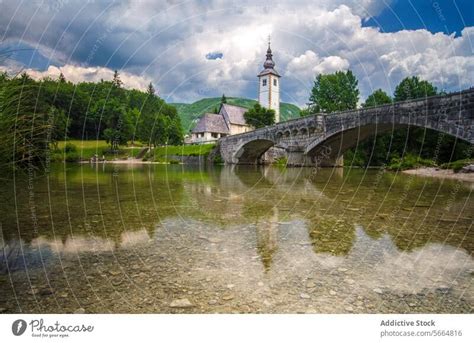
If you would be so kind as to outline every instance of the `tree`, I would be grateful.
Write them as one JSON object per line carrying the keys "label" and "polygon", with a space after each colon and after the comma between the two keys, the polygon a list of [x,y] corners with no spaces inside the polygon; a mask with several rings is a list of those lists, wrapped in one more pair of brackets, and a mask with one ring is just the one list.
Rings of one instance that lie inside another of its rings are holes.
{"label": "tree", "polygon": [[362,107],[370,107],[379,106],[379,105],[392,103],[392,100],[390,96],[381,89],[378,89],[368,96],[364,104],[362,104]]}
{"label": "tree", "polygon": [[50,120],[48,103],[40,96],[38,82],[29,77],[25,72],[18,77],[11,79],[5,78],[0,84],[0,143],[0,172],[8,170],[14,171],[19,167],[23,168],[30,167],[36,168],[44,164],[46,160],[49,150],[49,143],[56,138],[52,133],[54,123],[54,119]]}
{"label": "tree", "polygon": [[221,98],[221,104],[226,104],[227,102],[227,100],[225,94],[223,94]]}
{"label": "tree", "polygon": [[267,109],[263,107],[257,102],[252,109],[251,107],[247,112],[244,113],[244,118],[247,124],[254,127],[254,128],[258,128],[275,124],[275,111],[271,109]]}
{"label": "tree", "polygon": [[97,113],[102,117],[106,127],[103,133],[104,138],[111,146],[111,150],[118,150],[119,145],[126,144],[131,137],[132,127],[128,117],[124,106],[116,99],[111,99],[107,101],[104,99],[97,104],[95,111]]}
{"label": "tree", "polygon": [[416,76],[411,77],[407,77],[401,81],[395,90],[394,95],[394,101],[404,101],[406,100],[422,98],[435,95],[437,94],[437,88],[427,81],[421,80]]}
{"label": "tree", "polygon": [[312,113],[311,112],[309,107],[304,107],[306,108],[301,109],[299,113],[301,118],[302,117],[308,116]]}
{"label": "tree", "polygon": [[58,78],[59,83],[65,83],[66,81],[66,80],[64,75],[61,71],[60,74]]}
{"label": "tree", "polygon": [[147,94],[150,96],[155,96],[155,89],[152,83],[150,82],[147,88]]}
{"label": "tree", "polygon": [[114,86],[118,88],[121,88],[123,84],[123,83],[120,78],[120,76],[117,70],[114,71],[113,81],[112,81]]}
{"label": "tree", "polygon": [[315,113],[324,112],[331,113],[331,112],[347,110],[356,108],[359,96],[358,81],[351,71],[349,70],[345,72],[339,70],[336,73],[327,75],[319,74],[316,78],[309,98],[311,110]]}

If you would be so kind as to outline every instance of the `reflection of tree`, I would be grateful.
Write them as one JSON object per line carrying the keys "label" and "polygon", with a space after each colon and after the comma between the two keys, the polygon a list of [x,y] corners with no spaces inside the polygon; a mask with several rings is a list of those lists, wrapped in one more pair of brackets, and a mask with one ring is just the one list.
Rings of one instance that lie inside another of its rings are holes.
{"label": "reflection of tree", "polygon": [[[91,168],[88,164],[80,167],[73,167],[61,172],[50,173],[49,178],[43,177],[34,180],[33,197],[29,193],[27,178],[17,178],[14,186],[6,184],[1,185],[0,212],[2,231],[6,241],[13,239],[22,239],[27,242],[39,236],[64,240],[70,234],[88,237],[106,237],[118,244],[124,232],[146,229],[151,237],[157,224],[167,217],[178,215],[183,201],[184,189],[184,178],[163,169],[151,169],[143,168],[130,170],[126,168],[114,168],[118,166],[107,166],[105,170]],[[8,201],[16,196],[17,212],[12,201]],[[163,182],[168,178],[167,173],[172,174],[168,182]]]}
{"label": "reflection of tree", "polygon": [[347,255],[352,248],[356,236],[354,226],[340,217],[331,215],[321,215],[323,216],[309,218],[310,225],[309,226],[309,235],[313,248],[316,253],[329,253],[335,255]]}

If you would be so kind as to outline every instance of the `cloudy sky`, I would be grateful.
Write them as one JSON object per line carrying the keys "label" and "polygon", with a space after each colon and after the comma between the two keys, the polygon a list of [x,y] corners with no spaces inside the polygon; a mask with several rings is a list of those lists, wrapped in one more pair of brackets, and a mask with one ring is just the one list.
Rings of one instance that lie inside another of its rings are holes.
{"label": "cloudy sky", "polygon": [[57,76],[60,70],[71,81],[111,79],[114,69],[119,69],[126,87],[143,88],[152,80],[160,96],[171,102],[192,102],[204,97],[225,95],[256,98],[257,74],[262,68],[268,38],[270,34],[277,69],[282,76],[282,101],[303,105],[307,102],[309,90],[316,74],[350,69],[358,76],[362,100],[375,89],[381,88],[391,94],[397,83],[405,76],[416,75],[449,92],[474,86],[474,1],[470,0],[261,0],[172,0],[88,1],[56,0],[44,1],[0,0],[0,51],[4,52],[0,61],[0,69],[11,71],[26,70],[38,78],[48,75]]}

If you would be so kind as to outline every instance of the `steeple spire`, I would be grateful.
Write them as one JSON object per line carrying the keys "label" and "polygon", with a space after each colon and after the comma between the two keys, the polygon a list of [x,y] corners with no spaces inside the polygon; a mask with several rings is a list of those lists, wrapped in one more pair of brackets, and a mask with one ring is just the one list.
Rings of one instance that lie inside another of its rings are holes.
{"label": "steeple spire", "polygon": [[275,64],[272,58],[273,55],[272,54],[270,38],[270,34],[268,37],[268,47],[266,57],[266,59],[263,66],[264,66],[265,69],[273,69],[275,65]]}

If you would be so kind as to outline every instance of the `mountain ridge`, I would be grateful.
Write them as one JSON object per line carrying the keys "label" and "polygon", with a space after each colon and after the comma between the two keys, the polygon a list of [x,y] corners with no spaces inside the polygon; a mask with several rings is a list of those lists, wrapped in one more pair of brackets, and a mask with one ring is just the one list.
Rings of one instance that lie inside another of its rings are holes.
{"label": "mountain ridge", "polygon": [[[221,97],[217,97],[213,98],[204,98],[189,104],[185,103],[170,103],[170,105],[175,106],[180,117],[183,130],[186,133],[194,128],[199,118],[205,113],[213,112],[216,107],[218,108],[221,101]],[[300,113],[300,109],[298,106],[288,103],[280,102],[280,112],[281,120],[284,121],[290,119],[299,117]],[[227,103],[247,108],[251,107],[258,102],[252,99],[236,97],[227,97]]]}

